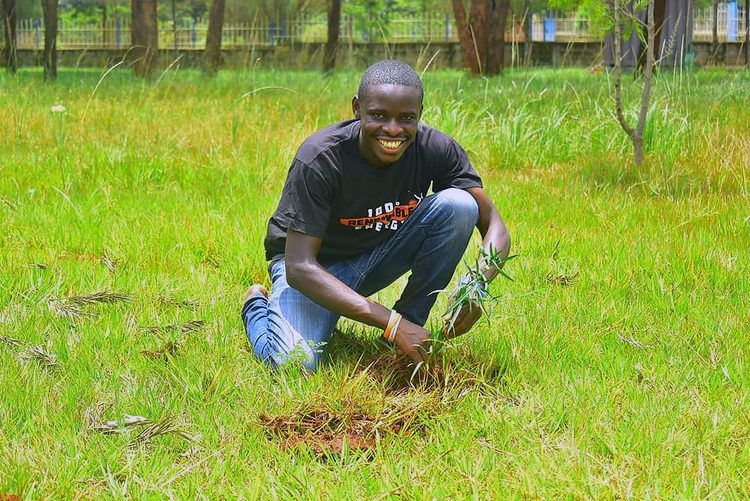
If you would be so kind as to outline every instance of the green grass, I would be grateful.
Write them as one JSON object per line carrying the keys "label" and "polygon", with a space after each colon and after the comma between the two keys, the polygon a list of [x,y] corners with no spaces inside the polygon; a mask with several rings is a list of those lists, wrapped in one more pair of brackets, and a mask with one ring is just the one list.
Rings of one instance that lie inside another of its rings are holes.
{"label": "green grass", "polygon": [[[444,350],[450,382],[400,393],[356,363],[360,354],[386,350],[373,330],[343,322],[333,341],[331,360],[314,377],[303,377],[293,367],[275,376],[251,356],[239,318],[240,301],[248,284],[267,281],[261,241],[295,148],[312,131],[348,116],[358,75],[344,72],[325,82],[317,73],[222,73],[214,82],[184,71],[167,73],[156,85],[135,80],[126,72],[112,72],[91,96],[101,73],[63,69],[56,84],[44,86],[39,70],[0,76],[0,335],[22,342],[19,346],[0,339],[0,491],[30,498],[91,497],[460,497],[748,497],[750,472],[749,252],[750,232],[750,74],[718,72],[662,76],[657,80],[643,169],[634,168],[629,145],[614,118],[607,77],[582,70],[537,70],[476,81],[456,72],[427,72],[425,121],[455,136],[465,147],[510,228],[517,257],[507,267],[515,281],[496,279],[491,318]],[[374,448],[318,456],[311,447],[281,448],[281,439],[266,432],[262,416],[286,416],[306,408],[323,409],[344,423],[357,411],[382,419]],[[189,434],[190,442],[175,432],[138,438],[141,429],[106,434],[92,427],[128,414],[146,417]],[[81,305],[84,317],[69,319],[50,308],[50,300],[102,291],[121,292],[133,300]],[[377,295],[386,304],[398,297],[398,284]],[[628,113],[636,113],[636,90],[629,90]],[[66,114],[50,113],[54,104],[64,104]],[[447,305],[441,296],[435,323]],[[29,348],[36,345],[58,365]]]}

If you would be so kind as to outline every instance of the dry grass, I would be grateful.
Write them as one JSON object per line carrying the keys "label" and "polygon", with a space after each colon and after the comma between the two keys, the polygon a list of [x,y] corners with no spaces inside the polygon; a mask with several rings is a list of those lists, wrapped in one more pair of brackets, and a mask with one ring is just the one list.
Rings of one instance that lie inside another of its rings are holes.
{"label": "dry grass", "polygon": [[179,343],[175,341],[168,341],[159,347],[153,350],[144,350],[140,352],[148,358],[153,359],[162,359],[166,360],[177,355],[180,349]]}
{"label": "dry grass", "polygon": [[82,318],[95,316],[97,314],[89,309],[96,304],[109,304],[132,301],[133,297],[125,293],[110,291],[99,291],[91,294],[52,299],[48,303],[50,310],[57,315],[72,320],[78,320]]}
{"label": "dry grass", "polygon": [[131,439],[130,444],[134,446],[147,444],[157,437],[167,435],[175,435],[189,442],[194,442],[197,438],[191,434],[187,426],[179,421],[173,416],[167,415],[156,421],[141,416],[124,414],[122,421],[110,420],[100,424],[92,426],[91,429],[106,434],[129,433],[131,429],[139,428],[141,431]]}
{"label": "dry grass", "polygon": [[189,322],[169,324],[162,326],[152,326],[143,328],[146,331],[155,334],[171,332],[177,332],[183,334],[185,334],[199,331],[205,327],[205,322],[202,320],[193,320]]}
{"label": "dry grass", "polygon": [[15,347],[20,346],[22,343],[18,340],[14,338],[4,336],[0,336],[0,343]]}
{"label": "dry grass", "polygon": [[60,366],[56,355],[46,350],[42,347],[37,345],[31,345],[19,355],[25,360],[32,360],[38,363],[45,368],[55,368]]}

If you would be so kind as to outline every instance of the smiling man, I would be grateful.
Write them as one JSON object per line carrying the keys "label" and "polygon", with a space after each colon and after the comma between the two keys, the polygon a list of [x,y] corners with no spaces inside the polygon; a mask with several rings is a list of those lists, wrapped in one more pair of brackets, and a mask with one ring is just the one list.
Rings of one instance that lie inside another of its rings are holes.
{"label": "smiling man", "polygon": [[[430,332],[423,328],[436,298],[434,291],[446,288],[467,246],[474,227],[479,228],[485,248],[499,250],[504,258],[511,247],[508,231],[461,146],[446,134],[420,123],[424,90],[420,78],[408,64],[393,60],[383,60],[366,69],[352,103],[354,119],[329,126],[308,138],[300,147],[289,170],[278,207],[269,221],[265,244],[272,287],[271,295],[262,285],[253,285],[249,290],[241,314],[250,343],[257,357],[275,368],[297,354],[309,370],[315,371],[338,319],[343,316],[383,330],[383,335],[416,362],[421,361]],[[372,301],[367,297],[395,281],[408,270],[412,272],[399,300],[390,308]],[[479,306],[463,309],[447,335],[460,335],[468,331],[481,315]],[[493,279],[497,271],[489,267],[483,271],[487,283]]]}

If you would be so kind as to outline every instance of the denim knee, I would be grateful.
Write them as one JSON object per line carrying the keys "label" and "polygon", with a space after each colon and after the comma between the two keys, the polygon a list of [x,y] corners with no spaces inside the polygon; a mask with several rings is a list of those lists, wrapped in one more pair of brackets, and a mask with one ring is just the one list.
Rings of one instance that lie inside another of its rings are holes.
{"label": "denim knee", "polygon": [[452,212],[452,223],[458,225],[466,225],[471,231],[476,226],[479,215],[479,209],[475,199],[468,191],[456,188],[450,188],[437,192],[435,201],[441,208],[444,207]]}

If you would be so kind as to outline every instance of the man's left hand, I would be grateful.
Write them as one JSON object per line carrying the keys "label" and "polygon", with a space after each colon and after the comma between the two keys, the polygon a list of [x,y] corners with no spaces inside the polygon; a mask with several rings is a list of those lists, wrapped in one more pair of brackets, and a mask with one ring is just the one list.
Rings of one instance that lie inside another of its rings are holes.
{"label": "man's left hand", "polygon": [[451,323],[452,314],[446,314],[443,318],[445,324],[442,331],[443,335],[447,338],[452,338],[463,334],[469,331],[481,316],[482,312],[480,305],[477,301],[473,301],[464,305],[458,314],[452,326]]}

